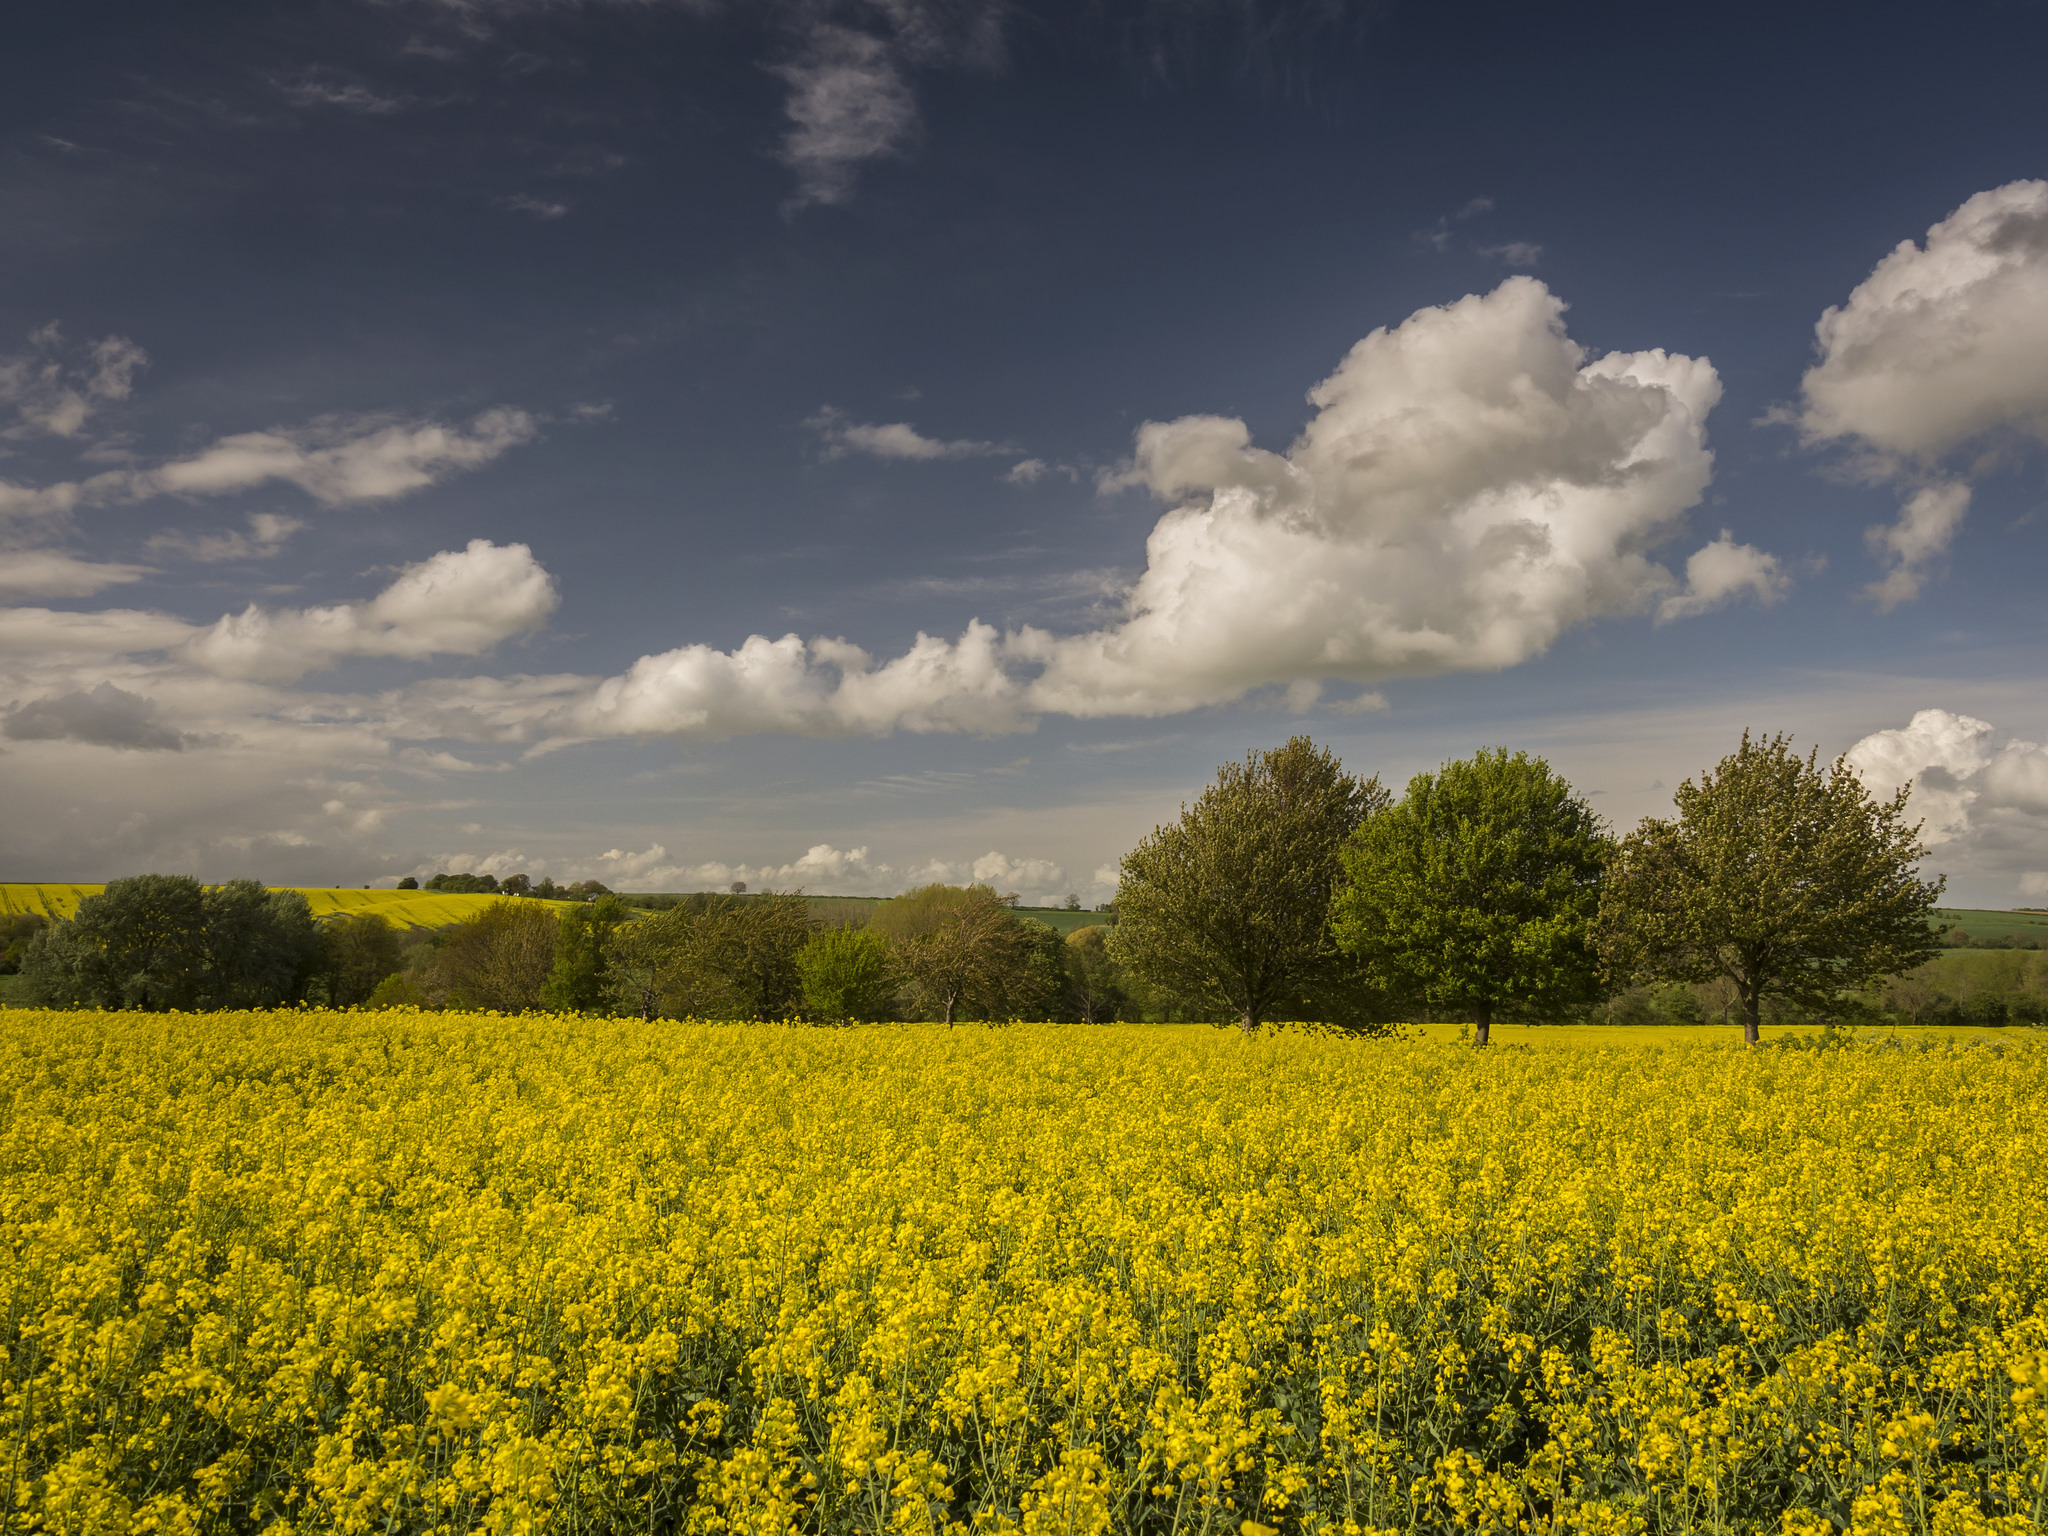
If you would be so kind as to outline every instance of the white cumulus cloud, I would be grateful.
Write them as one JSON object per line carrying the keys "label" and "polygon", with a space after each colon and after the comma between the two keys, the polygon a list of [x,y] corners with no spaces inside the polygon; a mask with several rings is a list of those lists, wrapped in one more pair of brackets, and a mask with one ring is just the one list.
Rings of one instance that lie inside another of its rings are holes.
{"label": "white cumulus cloud", "polygon": [[974,882],[990,885],[1002,891],[1016,891],[1023,894],[1041,894],[1065,887],[1066,879],[1062,866],[1052,861],[1030,858],[1016,860],[994,849],[972,861],[971,871]]}
{"label": "white cumulus cloud", "polygon": [[2015,738],[1998,743],[1999,730],[1987,721],[1941,709],[1917,711],[1905,726],[1874,732],[1858,741],[1845,756],[1871,792],[1885,797],[1910,782],[1909,816],[1923,822],[1922,841],[1948,855],[2023,880],[2018,863],[2038,861],[2048,850],[2048,746]]}
{"label": "white cumulus cloud", "polygon": [[1537,280],[1520,277],[1366,337],[1309,397],[1316,415],[1284,453],[1255,447],[1243,421],[1202,415],[1141,427],[1132,461],[1106,488],[1142,487],[1172,505],[1150,533],[1145,570],[1123,594],[1121,618],[1092,632],[1063,636],[1028,627],[1003,634],[977,620],[955,642],[921,633],[908,653],[882,664],[845,641],[755,636],[731,652],[699,644],[642,659],[555,720],[561,734],[720,737],[756,732],[1008,731],[1028,728],[1038,714],[1158,716],[1231,701],[1274,684],[1304,707],[1324,679],[1366,684],[1397,676],[1507,668],[1540,654],[1570,627],[1674,599],[1673,618],[1746,595],[1772,601],[1786,586],[1775,558],[1723,537],[1694,556],[1683,587],[1650,551],[1674,535],[1712,477],[1705,422],[1721,391],[1711,363],[1658,350],[1591,358],[1565,333],[1562,302]]}
{"label": "white cumulus cloud", "polygon": [[1866,529],[1866,542],[1890,567],[1884,577],[1864,589],[1884,612],[1918,596],[1929,567],[1947,551],[1967,512],[1973,494],[1967,483],[1940,482],[1922,487],[1907,500],[1895,522]]}
{"label": "white cumulus cloud", "polygon": [[184,645],[184,653],[199,666],[226,676],[285,681],[348,656],[422,658],[436,654],[478,655],[543,623],[560,602],[552,579],[524,544],[499,545],[477,538],[460,551],[445,551],[407,568],[382,592],[370,600],[316,608],[268,610],[252,603],[242,614],[225,616]]}
{"label": "white cumulus cloud", "polygon": [[1750,545],[1734,543],[1731,532],[1724,529],[1719,538],[1693,553],[1686,562],[1685,588],[1660,602],[1655,621],[1660,624],[1713,611],[1747,594],[1763,606],[1777,602],[1790,591],[1791,581],[1777,558]]}
{"label": "white cumulus cloud", "polygon": [[1968,506],[1967,474],[1944,471],[1944,461],[1964,449],[1991,451],[2016,440],[2048,441],[2048,181],[2030,180],[1978,193],[1928,231],[1924,245],[1905,240],[1882,260],[1841,306],[1828,308],[1817,324],[1818,360],[1804,377],[1798,424],[1808,443],[1841,443],[1853,448],[1867,477],[1895,481],[1910,493],[1897,524],[1872,531],[1873,546],[1891,567],[1870,593],[1885,608],[1915,596],[1928,569],[1948,548]]}

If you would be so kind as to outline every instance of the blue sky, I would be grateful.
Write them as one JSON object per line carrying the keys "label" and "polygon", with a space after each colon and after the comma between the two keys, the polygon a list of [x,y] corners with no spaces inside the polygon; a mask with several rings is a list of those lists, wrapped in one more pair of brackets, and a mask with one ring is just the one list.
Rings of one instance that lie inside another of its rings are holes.
{"label": "blue sky", "polygon": [[317,5],[48,6],[17,27],[0,75],[0,875],[91,880],[153,867],[291,883],[381,883],[437,868],[523,869],[653,890],[759,883],[852,893],[976,875],[1035,899],[1107,899],[1116,858],[1231,758],[1304,730],[1390,783],[1489,743],[1542,751],[1624,830],[1755,728],[1843,754],[1880,790],[1908,781],[1955,899],[1992,906],[2048,901],[2048,735],[2041,635],[2048,385],[2048,6],[1525,7],[1292,0],[586,0],[333,0]]}

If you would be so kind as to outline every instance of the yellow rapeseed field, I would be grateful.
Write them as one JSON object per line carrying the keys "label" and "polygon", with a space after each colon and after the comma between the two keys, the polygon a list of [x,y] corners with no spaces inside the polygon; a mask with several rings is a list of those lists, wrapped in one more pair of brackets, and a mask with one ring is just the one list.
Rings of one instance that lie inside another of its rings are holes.
{"label": "yellow rapeseed field", "polygon": [[149,1015],[0,1013],[0,1194],[8,1302],[0,1449],[7,1459],[6,1531],[937,1533],[1236,1535],[1410,1531],[2020,1533],[2048,1519],[2048,1050],[2039,1045],[1527,1050],[1138,1026],[886,1027],[848,1031],[408,1012]]}
{"label": "yellow rapeseed field", "polygon": [[[294,888],[306,897],[313,917],[322,918],[344,913],[373,912],[398,927],[436,927],[472,918],[503,898],[494,895],[350,888]],[[102,892],[104,885],[56,883],[0,883],[0,914],[33,913],[55,918],[71,918],[82,900]],[[573,904],[562,902],[539,903],[558,912]]]}

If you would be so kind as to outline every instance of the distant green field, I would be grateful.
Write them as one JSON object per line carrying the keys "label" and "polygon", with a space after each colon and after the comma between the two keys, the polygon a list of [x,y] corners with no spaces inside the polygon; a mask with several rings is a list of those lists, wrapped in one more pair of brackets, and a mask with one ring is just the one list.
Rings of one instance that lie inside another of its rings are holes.
{"label": "distant green field", "polygon": [[[1491,1027],[1490,1040],[1494,1046],[1523,1046],[1541,1049],[1579,1049],[1625,1046],[1681,1046],[1719,1043],[1740,1046],[1743,1037],[1740,1025],[1617,1025],[1496,1023]],[[2040,1038],[2044,1028],[2022,1024],[2001,1026],[1920,1026],[1879,1024],[1851,1026],[1847,1033],[1861,1041],[1896,1039],[1908,1042]],[[1404,1036],[1442,1043],[1456,1042],[1462,1029],[1469,1036],[1469,1025],[1432,1022],[1401,1025]],[[1764,1042],[1819,1034],[1814,1027],[1764,1026],[1760,1033]]]}
{"label": "distant green field", "polygon": [[[886,898],[873,897],[812,895],[807,894],[805,898],[814,916],[828,923],[841,924],[864,924]],[[1064,935],[1081,928],[1110,922],[1109,914],[1051,908],[1020,907],[1015,909],[1020,916],[1046,924]],[[630,893],[629,899],[645,898],[672,900],[691,893]]]}
{"label": "distant green field", "polygon": [[1944,930],[1960,927],[1974,939],[1998,938],[2015,934],[2038,942],[2048,948],[2048,912],[2030,912],[1942,908],[1936,914]]}
{"label": "distant green field", "polygon": [[[444,894],[431,892],[337,888],[297,888],[305,895],[315,918],[368,910],[401,927],[437,927],[470,918],[501,898],[493,895]],[[0,913],[39,913],[53,917],[69,917],[82,899],[105,888],[98,884],[45,883],[41,884],[0,884]],[[572,903],[545,903],[550,907],[565,908]]]}

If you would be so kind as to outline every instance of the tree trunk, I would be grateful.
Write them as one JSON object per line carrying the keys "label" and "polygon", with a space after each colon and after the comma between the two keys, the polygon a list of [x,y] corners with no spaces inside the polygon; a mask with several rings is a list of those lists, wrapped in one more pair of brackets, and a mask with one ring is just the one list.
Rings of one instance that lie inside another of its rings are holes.
{"label": "tree trunk", "polygon": [[1491,1006],[1489,1001],[1482,1000],[1475,1003],[1475,1030],[1474,1041],[1475,1047],[1485,1047],[1489,1042],[1491,1015]]}
{"label": "tree trunk", "polygon": [[1248,1036],[1254,1033],[1259,1024],[1255,1011],[1248,1008],[1241,1012],[1241,1027],[1244,1034]]}
{"label": "tree trunk", "polygon": [[1742,998],[1744,1010],[1744,1028],[1745,1044],[1750,1047],[1759,1044],[1760,1001],[1754,993],[1745,993]]}
{"label": "tree trunk", "polygon": [[950,1029],[955,1027],[955,1016],[958,993],[956,991],[947,993],[944,1024]]}

